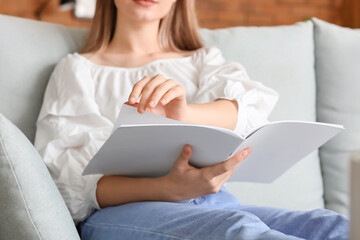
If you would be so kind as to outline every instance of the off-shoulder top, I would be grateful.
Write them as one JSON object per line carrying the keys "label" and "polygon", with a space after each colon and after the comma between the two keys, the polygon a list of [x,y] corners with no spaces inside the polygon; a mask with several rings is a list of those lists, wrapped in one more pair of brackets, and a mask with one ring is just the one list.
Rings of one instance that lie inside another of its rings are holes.
{"label": "off-shoulder top", "polygon": [[35,145],[42,156],[75,222],[82,221],[95,210],[100,208],[95,197],[97,182],[103,175],[82,176],[83,169],[110,135],[121,106],[126,101],[135,83],[146,75],[154,76],[160,74],[175,80],[185,88],[188,103],[205,103],[220,99],[236,100],[238,104],[238,121],[235,131],[245,136],[250,130],[261,124],[265,123],[277,100],[278,96],[275,91],[258,82],[250,80],[243,66],[238,63],[226,61],[218,48],[212,47],[199,49],[187,57],[157,60],[143,66],[134,68],[124,68],[98,65],[78,53],[69,54],[60,61],[53,72],[47,86],[40,114],[38,118]]}

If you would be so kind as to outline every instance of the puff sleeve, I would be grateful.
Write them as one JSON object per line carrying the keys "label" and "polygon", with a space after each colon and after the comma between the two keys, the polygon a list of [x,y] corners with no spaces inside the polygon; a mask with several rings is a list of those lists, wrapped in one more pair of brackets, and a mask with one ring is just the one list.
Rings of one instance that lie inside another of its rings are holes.
{"label": "puff sleeve", "polygon": [[202,103],[211,102],[218,99],[236,100],[238,104],[238,118],[237,125],[235,129],[240,135],[245,136],[254,128],[267,122],[267,117],[271,112],[277,101],[278,95],[275,91],[263,85],[262,83],[250,80],[243,66],[239,63],[226,61],[218,48],[213,47],[207,48],[199,65],[200,69],[199,74],[199,87],[194,99],[194,103]]}
{"label": "puff sleeve", "polygon": [[43,103],[37,123],[37,129],[35,141],[35,146],[39,151],[43,158],[75,222],[83,221],[93,210],[99,208],[96,199],[96,190],[97,182],[103,175],[98,175],[82,176],[82,172],[88,162],[95,154],[109,136],[111,132],[113,124],[110,120],[102,116],[96,103],[94,97],[95,86],[91,77],[89,71],[79,71],[71,62],[68,57],[62,60],[56,67],[50,78],[45,94]]}

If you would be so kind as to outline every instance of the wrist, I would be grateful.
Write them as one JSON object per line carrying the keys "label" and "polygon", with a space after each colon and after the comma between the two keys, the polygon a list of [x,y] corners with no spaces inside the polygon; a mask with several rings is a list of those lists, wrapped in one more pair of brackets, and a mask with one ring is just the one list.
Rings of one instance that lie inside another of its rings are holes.
{"label": "wrist", "polygon": [[193,123],[193,118],[192,118],[194,110],[194,106],[193,105],[195,104],[186,104],[185,112],[184,117],[182,121],[185,122],[189,123]]}
{"label": "wrist", "polygon": [[166,176],[161,177],[152,179],[157,183],[154,184],[156,184],[154,189],[156,189],[156,195],[158,199],[158,200],[162,201],[171,202],[179,201],[178,200],[176,196],[172,190],[174,189],[172,181]]}

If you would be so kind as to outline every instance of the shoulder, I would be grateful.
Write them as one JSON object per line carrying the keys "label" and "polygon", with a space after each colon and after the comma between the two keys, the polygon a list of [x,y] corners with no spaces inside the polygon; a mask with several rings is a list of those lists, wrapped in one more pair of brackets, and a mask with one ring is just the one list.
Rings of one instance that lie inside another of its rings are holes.
{"label": "shoulder", "polygon": [[200,65],[215,64],[221,64],[225,63],[225,60],[222,53],[220,49],[214,46],[207,46],[209,47],[204,47],[197,50],[196,53],[194,53],[195,58]]}
{"label": "shoulder", "polygon": [[87,63],[86,58],[80,55],[79,53],[75,52],[76,53],[72,53],[68,54],[59,61],[56,65],[52,73],[51,79],[50,80],[60,81],[61,82],[68,81],[72,81],[76,79],[78,79],[85,76],[89,77],[90,74],[91,76],[91,65]]}
{"label": "shoulder", "polygon": [[82,69],[87,70],[86,61],[84,61],[85,57],[81,56],[79,53],[75,52],[76,53],[72,53],[68,54],[59,61],[56,65],[54,71],[55,74],[63,74],[71,72],[73,72],[73,70],[79,70],[79,68]]}
{"label": "shoulder", "polygon": [[197,55],[197,58],[204,62],[214,61],[218,61],[223,62],[224,58],[220,49],[216,47],[211,46],[209,47],[205,47],[198,49],[195,55]]}
{"label": "shoulder", "polygon": [[193,54],[198,56],[199,57],[213,56],[222,55],[222,54],[221,50],[217,47],[213,46],[207,46],[198,49],[194,51],[193,50]]}
{"label": "shoulder", "polygon": [[91,71],[91,66],[89,66],[83,58],[85,58],[76,53],[71,53],[62,58],[55,67],[49,80],[48,86],[48,90],[52,89],[59,94],[57,95],[63,97],[77,93],[82,93],[91,90],[93,85],[93,79]]}

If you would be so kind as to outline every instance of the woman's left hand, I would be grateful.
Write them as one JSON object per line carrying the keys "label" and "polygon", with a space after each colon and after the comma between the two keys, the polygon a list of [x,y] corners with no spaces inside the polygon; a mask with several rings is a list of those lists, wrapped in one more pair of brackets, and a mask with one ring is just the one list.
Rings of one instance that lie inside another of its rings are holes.
{"label": "woman's left hand", "polygon": [[[137,107],[139,113],[144,113],[145,111],[149,111],[154,113],[160,115],[177,120],[184,121],[187,117],[188,110],[188,106],[186,100],[186,92],[184,88],[174,80],[165,78],[164,76],[159,74],[154,77],[146,76],[135,84],[129,96],[129,100],[128,101],[131,106]],[[139,104],[136,102],[140,98]]]}

